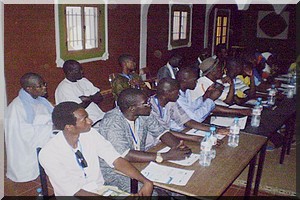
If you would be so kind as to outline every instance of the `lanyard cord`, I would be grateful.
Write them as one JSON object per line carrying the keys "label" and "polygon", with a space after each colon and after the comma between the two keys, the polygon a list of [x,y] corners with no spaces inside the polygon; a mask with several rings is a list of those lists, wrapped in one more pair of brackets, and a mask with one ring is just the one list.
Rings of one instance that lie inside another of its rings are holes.
{"label": "lanyard cord", "polygon": [[160,116],[163,120],[164,114],[164,112],[163,114],[162,109],[158,101],[157,95],[156,97],[155,95],[154,100],[155,102],[158,107],[160,115]]}

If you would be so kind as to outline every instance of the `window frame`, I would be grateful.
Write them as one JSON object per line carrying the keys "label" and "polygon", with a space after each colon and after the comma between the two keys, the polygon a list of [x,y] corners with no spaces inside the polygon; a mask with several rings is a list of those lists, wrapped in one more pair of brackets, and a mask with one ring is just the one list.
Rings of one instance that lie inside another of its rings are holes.
{"label": "window frame", "polygon": [[[65,60],[72,59],[76,60],[81,63],[84,63],[101,60],[107,60],[109,55],[108,52],[108,41],[107,8],[107,4],[55,4],[55,20],[56,42],[56,59],[57,67],[62,67]],[[98,48],[94,49],[86,49],[78,51],[68,51],[66,42],[67,38],[66,27],[66,20],[64,12],[66,6],[79,6],[83,8],[86,7],[94,7],[94,6],[98,7],[100,13],[98,20],[98,37],[99,41]]]}
{"label": "window frame", "polygon": [[[216,37],[217,31],[217,20],[219,16],[226,16],[227,18],[227,23],[226,38],[226,42],[224,43],[222,43],[222,33],[221,36],[221,42],[218,44],[225,44],[225,45],[228,50],[229,42],[229,34],[230,24],[231,10],[229,9],[221,9],[215,8],[214,19],[213,35],[212,42],[212,51],[213,53],[216,46],[217,46],[216,41],[217,35]],[[220,32],[223,33],[223,31]],[[222,25],[221,27],[223,27]],[[222,23],[223,25],[223,22]]]}
{"label": "window frame", "polygon": [[[168,50],[170,50],[185,47],[191,47],[191,43],[192,25],[192,12],[193,4],[169,4],[169,33],[168,46]],[[186,32],[187,30],[187,35],[186,39],[182,39],[174,40],[173,37],[173,32],[174,16],[174,12],[176,11],[183,12],[187,12],[187,21],[186,26],[187,24]]]}

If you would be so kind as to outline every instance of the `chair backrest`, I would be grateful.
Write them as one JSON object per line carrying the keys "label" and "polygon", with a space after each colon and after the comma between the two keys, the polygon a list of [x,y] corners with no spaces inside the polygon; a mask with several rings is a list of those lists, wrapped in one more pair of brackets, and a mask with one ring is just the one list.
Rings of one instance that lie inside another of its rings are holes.
{"label": "chair backrest", "polygon": [[[44,169],[41,165],[38,159],[38,163],[40,175],[40,179],[42,191],[42,195],[44,196],[48,196],[48,191],[47,176]],[[39,146],[36,150],[37,152],[37,156],[38,156],[41,149]]]}

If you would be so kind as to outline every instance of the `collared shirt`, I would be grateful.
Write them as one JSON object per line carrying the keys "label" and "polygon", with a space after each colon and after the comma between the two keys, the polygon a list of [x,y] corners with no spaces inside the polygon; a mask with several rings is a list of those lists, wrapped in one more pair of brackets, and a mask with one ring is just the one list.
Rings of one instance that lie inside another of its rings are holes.
{"label": "collared shirt", "polygon": [[157,75],[158,80],[161,80],[162,78],[169,77],[173,79],[175,79],[175,77],[177,73],[180,70],[176,67],[171,66],[168,62],[167,64],[159,69]]}
{"label": "collared shirt", "polygon": [[177,102],[168,102],[165,106],[165,107],[160,106],[158,99],[154,96],[150,97],[150,99],[152,107],[152,113],[161,124],[163,126],[167,129],[175,130],[180,131],[184,129],[184,124],[190,120],[192,119],[187,115],[187,114],[180,106]]}
{"label": "collared shirt", "polygon": [[[75,82],[72,82],[65,78],[65,79],[60,82],[55,91],[55,98],[56,104],[67,101],[72,101],[80,104],[82,101],[79,97],[85,95],[83,96],[88,96],[93,95],[98,92],[100,92],[100,89],[94,86],[88,79],[84,78],[81,79]],[[87,113],[89,114],[89,118],[94,122],[98,121],[98,120],[103,118],[104,114],[104,112],[100,109],[98,105],[93,102],[92,101],[86,109]]]}
{"label": "collared shirt", "polygon": [[[101,121],[99,127],[99,133],[113,145],[117,152],[118,152],[125,157],[130,150],[135,150],[134,140],[131,133],[130,128],[126,119],[122,112],[117,107],[107,112],[104,117]],[[139,138],[140,144],[140,150],[145,152],[146,148],[146,138],[149,133],[155,138],[159,138],[168,131],[164,127],[160,125],[156,118],[151,114],[148,116],[139,116],[138,119],[139,127],[136,131]],[[112,169],[100,158],[100,165],[103,175],[106,184],[111,185],[115,185],[120,189],[124,191],[130,192],[130,178],[118,174]]]}
{"label": "collared shirt", "polygon": [[190,118],[201,123],[202,122],[204,121],[206,117],[210,114],[215,107],[215,105],[214,101],[208,98],[204,101],[202,96],[199,96],[197,99],[193,100],[191,96],[191,89],[190,91],[189,89],[184,92],[180,90],[179,92],[180,92],[179,98],[177,101],[179,105],[183,108]]}
{"label": "collared shirt", "polygon": [[80,134],[79,138],[80,150],[87,163],[87,167],[83,168],[78,163],[73,149],[66,140],[62,131],[61,131],[44,146],[39,154],[39,159],[47,174],[53,187],[56,196],[72,196],[81,189],[91,192],[96,192],[99,187],[105,183],[99,166],[99,157],[104,159],[109,167],[114,167],[113,162],[120,157],[120,154],[116,152],[111,143],[104,139],[93,127],[90,131]]}

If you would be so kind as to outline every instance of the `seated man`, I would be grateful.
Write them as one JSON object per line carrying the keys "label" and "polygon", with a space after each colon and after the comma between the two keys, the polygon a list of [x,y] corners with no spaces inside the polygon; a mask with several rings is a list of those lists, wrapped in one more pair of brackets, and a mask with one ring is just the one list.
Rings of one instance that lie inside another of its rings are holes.
{"label": "seated man", "polygon": [[113,167],[123,173],[143,183],[143,187],[138,193],[138,195],[147,196],[151,196],[153,188],[153,183],[146,178],[126,160],[122,158],[120,154],[116,152],[111,143],[104,139],[95,129],[91,128],[92,122],[84,108],[81,105],[74,102],[64,102],[57,105],[54,109],[52,116],[53,124],[61,131],[40,150],[39,157],[40,163],[44,168],[47,175],[48,175],[56,196],[94,196],[98,195],[96,192],[104,183],[103,177],[99,165],[98,158],[100,157],[104,159],[110,167]]}
{"label": "seated man", "polygon": [[[191,90],[191,98],[196,100],[199,96],[203,96],[207,89],[212,85],[219,88],[222,92],[220,96],[217,101],[214,102],[218,105],[220,101],[222,101],[227,104],[232,104],[234,99],[233,100],[235,90],[234,86],[233,81],[229,76],[223,76],[223,72],[222,67],[218,59],[215,59],[211,57],[206,59],[199,65],[199,67],[202,75],[197,81],[197,82],[196,86],[194,90]],[[225,89],[223,85],[222,85],[218,83],[226,84],[230,85]]]}
{"label": "seated man", "polygon": [[227,75],[233,80],[234,84],[235,91],[234,102],[238,104],[242,104],[248,100],[255,97],[256,90],[254,73],[253,71],[252,64],[249,62],[244,61],[240,59],[230,59],[227,61],[227,65],[226,67],[227,71]]}
{"label": "seated man", "polygon": [[94,86],[88,79],[84,77],[83,73],[83,69],[80,63],[74,60],[66,60],[63,66],[63,70],[65,75],[65,79],[60,82],[55,91],[55,98],[56,104],[67,101],[71,101],[79,103],[85,108],[88,113],[91,120],[95,123],[103,118],[104,112],[100,109],[98,105],[103,99],[102,95],[100,93],[100,89]]}
{"label": "seated man", "polygon": [[[193,128],[210,132],[210,126],[202,124],[190,118],[177,102],[176,102],[179,97],[179,82],[175,79],[168,78],[164,78],[159,81],[157,88],[157,91],[156,95],[150,98],[150,102],[152,106],[152,111],[151,111],[156,118],[160,123],[163,126],[167,129],[178,131],[182,131],[186,127]],[[197,136],[192,136],[177,132],[172,131],[172,134],[179,138],[199,142],[204,138]],[[229,130],[224,128],[217,128],[217,133],[224,134],[228,134]],[[157,142],[149,134],[147,138],[149,143],[155,144]]]}
{"label": "seated man", "polygon": [[140,89],[146,92],[146,94],[150,96],[151,95],[153,94],[153,91],[149,89],[138,74],[136,74],[136,64],[132,55],[127,54],[123,54],[118,58],[119,64],[122,68],[122,73],[116,75],[115,79],[112,82],[112,93],[116,101],[117,99],[119,94],[124,90],[130,88],[135,88]]}
{"label": "seated man", "polygon": [[180,85],[179,97],[177,101],[179,105],[183,108],[190,118],[198,122],[202,122],[209,116],[211,112],[216,113],[235,115],[245,115],[250,116],[253,110],[249,109],[233,109],[218,105],[215,105],[214,101],[220,96],[221,92],[220,90],[215,88],[214,85],[210,86],[207,90],[204,95],[197,98],[193,99],[191,95],[191,91],[195,89],[197,83],[198,75],[193,69],[187,67],[181,69],[177,74],[177,79]]}
{"label": "seated man", "polygon": [[200,51],[200,55],[198,56],[196,61],[194,63],[193,62],[191,66],[197,71],[199,71],[199,75],[200,77],[202,76],[202,72],[199,68],[199,65],[206,59],[210,57],[211,57],[210,51],[209,48],[205,48]]}
{"label": "seated man", "polygon": [[20,89],[18,96],[10,103],[6,111],[4,127],[5,127],[5,138],[7,161],[7,172],[5,176],[15,182],[25,182],[35,180],[39,175],[38,163],[36,155],[36,148],[41,147],[49,140],[52,134],[52,124],[51,115],[53,107],[47,99],[43,97],[47,93],[46,88],[46,84],[40,75],[33,73],[26,73],[21,77],[20,82],[22,89]]}
{"label": "seated man", "polygon": [[[122,91],[120,94],[117,101],[118,107],[106,113],[103,119],[100,123],[100,127],[99,132],[104,138],[111,142],[117,151],[126,159],[131,162],[144,162],[155,161],[160,163],[165,160],[178,160],[183,159],[191,154],[191,150],[169,132],[162,126],[159,123],[151,113],[151,106],[146,95],[139,89],[130,88]],[[104,178],[107,184],[116,185],[124,191],[129,191],[130,187],[130,179],[117,173],[113,170],[100,158],[100,164],[103,175],[104,173]],[[154,137],[159,138],[162,142],[171,147],[171,150],[165,153],[160,154],[160,153],[145,152],[146,148],[145,146],[147,134],[150,134]]]}
{"label": "seated man", "polygon": [[171,56],[167,64],[162,67],[158,70],[157,77],[158,81],[162,79],[162,78],[169,77],[175,79],[176,74],[179,70],[180,65],[181,67],[182,61],[182,56],[176,54],[172,56]]}

